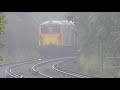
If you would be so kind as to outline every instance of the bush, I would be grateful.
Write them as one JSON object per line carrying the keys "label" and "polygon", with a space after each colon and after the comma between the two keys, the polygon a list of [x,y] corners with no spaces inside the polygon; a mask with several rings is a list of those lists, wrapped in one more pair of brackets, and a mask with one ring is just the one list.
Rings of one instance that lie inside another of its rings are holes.
{"label": "bush", "polygon": [[82,67],[83,71],[84,71],[89,75],[93,75],[91,76],[96,75],[101,75],[102,73],[102,61],[101,57],[100,57],[96,55],[91,55],[87,56],[81,55],[81,57],[79,59],[79,65],[81,69]]}

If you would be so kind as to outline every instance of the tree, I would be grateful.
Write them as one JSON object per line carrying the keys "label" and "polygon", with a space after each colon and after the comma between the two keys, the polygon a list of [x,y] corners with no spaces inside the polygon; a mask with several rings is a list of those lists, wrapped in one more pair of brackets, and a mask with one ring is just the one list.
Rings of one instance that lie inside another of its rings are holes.
{"label": "tree", "polygon": [[[0,36],[3,32],[5,27],[5,24],[6,22],[4,13],[0,12]],[[0,48],[3,48],[4,44],[2,43],[0,43]],[[0,60],[3,60],[2,57],[3,56],[0,56]]]}
{"label": "tree", "polygon": [[67,13],[66,17],[68,20],[72,20],[74,21],[76,25],[77,31],[79,34],[79,39],[81,51],[82,53],[89,54],[94,53],[100,55],[100,53],[104,53],[104,56],[109,54],[111,56],[116,56],[120,54],[120,36],[120,13],[118,12],[70,12],[68,13]]}

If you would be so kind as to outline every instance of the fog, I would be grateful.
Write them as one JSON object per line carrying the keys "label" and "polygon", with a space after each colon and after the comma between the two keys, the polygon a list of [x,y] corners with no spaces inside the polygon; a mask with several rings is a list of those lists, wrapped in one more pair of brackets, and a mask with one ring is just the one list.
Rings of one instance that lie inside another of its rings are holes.
{"label": "fog", "polygon": [[[64,16],[65,12],[5,12],[7,22],[5,30],[3,36],[2,34],[2,39],[4,39],[5,47],[2,52],[4,51],[6,54],[13,58],[14,57],[18,58],[17,59],[21,56],[26,55],[26,57],[29,57],[25,59],[29,60],[27,59],[32,59],[33,52],[34,53],[36,53],[38,49],[38,25],[43,22],[49,20],[63,20],[64,18]],[[6,56],[5,59],[6,61]],[[37,56],[36,58],[38,58]],[[29,52],[31,53],[28,53]],[[24,53],[26,54],[23,54]]]}
{"label": "fog", "polygon": [[5,47],[0,49],[0,53],[2,57],[3,55],[3,61],[1,61],[1,63],[8,62],[37,59],[41,56],[39,52],[39,48],[38,41],[39,43],[38,32],[38,28],[39,24],[45,21],[56,20],[67,20],[71,21],[72,20],[75,24],[77,38],[76,40],[78,48],[77,53],[77,57],[75,61],[74,64],[69,64],[72,66],[68,68],[66,64],[65,68],[67,68],[77,72],[84,73],[85,75],[89,75],[95,77],[120,77],[120,73],[119,69],[120,63],[120,48],[119,50],[120,44],[120,17],[120,13],[118,12],[4,12],[6,17],[6,22],[7,22],[4,30],[4,34],[0,36],[1,40],[5,45]]}

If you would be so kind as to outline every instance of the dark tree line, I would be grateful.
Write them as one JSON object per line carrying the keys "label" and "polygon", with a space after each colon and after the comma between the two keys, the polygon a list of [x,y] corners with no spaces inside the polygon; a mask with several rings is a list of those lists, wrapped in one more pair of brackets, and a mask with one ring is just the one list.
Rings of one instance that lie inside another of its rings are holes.
{"label": "dark tree line", "polygon": [[86,55],[93,54],[102,55],[103,57],[114,56],[114,57],[119,56],[120,52],[120,13],[118,12],[70,12],[65,16],[68,20],[72,20],[74,21],[76,25],[77,31],[79,34],[79,44],[81,52],[82,53],[84,53]]}

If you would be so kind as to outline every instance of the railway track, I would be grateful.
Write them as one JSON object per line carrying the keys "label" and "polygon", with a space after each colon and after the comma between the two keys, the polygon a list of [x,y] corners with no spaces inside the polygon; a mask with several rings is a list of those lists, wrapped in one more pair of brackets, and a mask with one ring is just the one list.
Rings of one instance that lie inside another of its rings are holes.
{"label": "railway track", "polygon": [[[65,75],[65,78],[89,78],[89,77],[82,75],[80,75],[76,73],[68,71],[64,69],[60,69],[62,68],[58,66],[60,65],[58,64],[63,63],[66,61],[70,59],[75,59],[75,56],[71,56],[73,57],[65,57],[61,58],[49,59],[45,60],[45,61],[40,59],[36,60],[25,61],[23,62],[19,62],[13,65],[12,65],[6,69],[4,73],[5,73],[8,78],[25,78],[23,74],[22,76],[21,74],[14,71],[14,68],[21,67],[22,65],[31,64],[31,63],[36,62],[36,64],[32,64],[34,65],[30,68],[33,72],[34,73],[36,74],[33,74],[37,76],[38,79],[39,77],[42,78],[40,77],[45,78],[63,78]],[[51,68],[51,72],[50,72],[47,74],[38,70],[40,67],[40,70],[42,66],[43,70],[45,70],[46,66],[47,68]],[[56,74],[56,76],[53,75],[52,77],[52,74]],[[49,64],[47,67],[46,64]],[[38,62],[41,61],[40,63]],[[44,67],[45,65],[45,69]]]}
{"label": "railway track", "polygon": [[[66,62],[66,59],[73,59],[76,57],[66,57],[64,58],[60,58],[47,61],[40,63],[37,64],[32,67],[32,70],[37,73],[47,78],[61,78],[59,77],[55,77],[54,75],[54,77],[50,75],[44,73],[36,69],[39,68],[43,65],[50,63],[52,63],[53,61],[53,63],[57,61],[57,63],[53,64],[51,67],[54,71],[62,73],[62,74],[66,74],[68,78],[90,78],[84,75],[77,74],[72,72],[68,72],[68,71],[62,69],[62,71],[59,67],[58,69],[58,63],[59,65],[62,61],[62,64],[65,60]],[[64,76],[66,75],[62,75]],[[63,77],[62,76],[62,78],[63,78]]]}
{"label": "railway track", "polygon": [[69,60],[63,60],[65,61],[61,61],[57,63],[52,66],[53,68],[54,69],[59,72],[61,72],[69,75],[74,76],[78,78],[91,78],[89,76],[83,75],[73,72],[69,70],[64,69],[58,65],[65,62]]}
{"label": "railway track", "polygon": [[38,67],[44,64],[51,62],[58,61],[69,58],[75,58],[73,57],[67,57],[65,58],[60,58],[54,59],[47,61],[46,61],[39,63],[35,64],[32,68],[32,69],[34,72],[39,74],[47,78],[54,78],[46,74],[40,72],[36,70]]}
{"label": "railway track", "polygon": [[41,60],[42,59],[40,59],[36,60],[24,61],[16,63],[14,63],[16,64],[9,67],[4,71],[6,72],[4,72],[7,77],[18,78],[24,78],[24,76],[19,74],[12,70],[12,69],[17,67],[21,65],[25,65],[24,64],[33,62]]}

